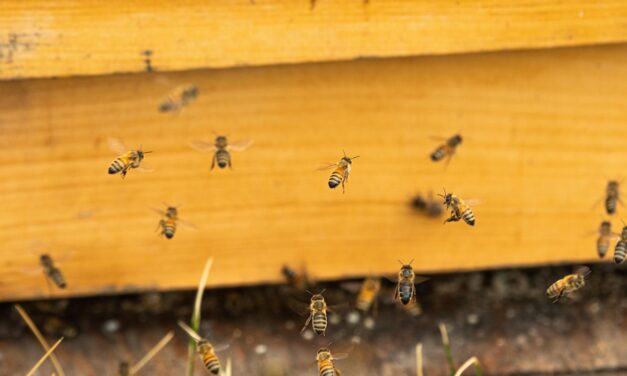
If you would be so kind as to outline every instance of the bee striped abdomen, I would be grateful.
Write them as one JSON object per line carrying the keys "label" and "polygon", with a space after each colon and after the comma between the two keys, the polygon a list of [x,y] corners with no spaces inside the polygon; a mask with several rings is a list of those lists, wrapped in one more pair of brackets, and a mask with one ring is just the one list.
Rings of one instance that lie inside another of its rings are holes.
{"label": "bee striped abdomen", "polygon": [[337,376],[333,365],[332,362],[327,360],[320,363],[319,368],[319,375],[322,376]]}
{"label": "bee striped abdomen", "polygon": [[462,216],[465,222],[470,225],[473,226],[474,226],[475,222],[474,214],[470,208],[468,208],[463,212]]}
{"label": "bee striped abdomen", "polygon": [[167,239],[171,239],[174,235],[176,231],[176,223],[173,219],[162,220],[162,235],[164,235]]}
{"label": "bee striped abdomen", "polygon": [[52,269],[50,273],[50,277],[58,287],[63,289],[67,287],[67,284],[63,275],[59,269],[55,267],[55,268]]}
{"label": "bee striped abdomen", "polygon": [[604,258],[608,250],[610,245],[610,240],[605,237],[599,237],[597,241],[597,248],[598,254],[600,258]]}
{"label": "bee striped abdomen", "polygon": [[108,173],[111,174],[116,174],[124,170],[127,164],[125,160],[121,157],[118,157],[111,163],[108,169]]}
{"label": "bee striped abdomen", "polygon": [[365,312],[368,311],[371,305],[372,300],[368,300],[370,299],[364,297],[360,297],[357,302],[356,304],[356,308],[360,310]]}
{"label": "bee striped abdomen", "polygon": [[341,184],[344,178],[344,170],[340,168],[336,168],[332,173],[329,179],[328,184],[331,189],[333,189],[337,187],[337,186]]}
{"label": "bee striped abdomen", "polygon": [[403,282],[399,288],[399,294],[400,300],[402,304],[407,305],[410,301],[412,299],[413,293],[412,286],[410,282]]}
{"label": "bee striped abdomen", "polygon": [[203,355],[203,362],[205,366],[211,373],[216,374],[216,375],[220,373],[220,369],[221,369],[219,361],[216,355],[212,353],[207,353]]}
{"label": "bee striped abdomen", "polygon": [[606,210],[608,214],[614,214],[616,211],[616,204],[617,200],[615,196],[613,195],[608,195],[605,202]]}
{"label": "bee striped abdomen", "polygon": [[563,288],[563,284],[561,280],[554,283],[548,288],[546,293],[549,298],[554,298],[558,296]]}
{"label": "bee striped abdomen", "polygon": [[439,161],[443,159],[446,155],[446,147],[444,146],[440,146],[430,155],[432,161]]}
{"label": "bee striped abdomen", "polygon": [[312,326],[315,333],[319,335],[324,335],[327,327],[327,317],[326,313],[322,312],[317,312],[313,314],[312,322]]}
{"label": "bee striped abdomen", "polygon": [[216,161],[219,168],[224,168],[228,166],[230,166],[230,155],[228,151],[223,149],[221,149],[216,152]]}
{"label": "bee striped abdomen", "polygon": [[619,240],[616,245],[615,247],[614,256],[614,260],[616,264],[620,264],[624,262],[627,252],[627,242],[623,241],[624,240]]}

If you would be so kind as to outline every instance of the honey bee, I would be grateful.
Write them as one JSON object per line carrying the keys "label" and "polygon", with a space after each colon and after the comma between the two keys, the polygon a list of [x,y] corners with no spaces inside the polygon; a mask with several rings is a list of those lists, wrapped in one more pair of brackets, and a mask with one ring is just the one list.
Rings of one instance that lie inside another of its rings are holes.
{"label": "honey bee", "polygon": [[341,376],[341,373],[339,369],[335,367],[334,361],[341,359],[341,356],[333,356],[328,348],[320,348],[317,353],[316,358],[318,365],[319,372],[319,376]]}
{"label": "honey bee", "polygon": [[611,221],[603,221],[600,226],[598,232],[599,236],[597,240],[597,248],[598,254],[600,258],[604,258],[610,246],[610,242],[615,235],[611,230]]}
{"label": "honey bee", "polygon": [[395,300],[400,302],[404,305],[408,305],[411,301],[416,299],[415,284],[415,274],[411,265],[414,261],[413,259],[407,264],[405,264],[399,260],[398,261],[402,266],[399,272],[398,277],[398,281],[397,286],[395,292]]}
{"label": "honey bee", "polygon": [[172,91],[168,95],[160,104],[159,109],[162,112],[168,112],[177,111],[183,108],[196,99],[199,94],[199,90],[198,87],[192,84],[185,84],[177,87]]}
{"label": "honey bee", "polygon": [[191,141],[190,146],[195,149],[202,152],[213,151],[214,153],[212,160],[211,168],[212,170],[217,162],[218,167],[222,169],[227,167],[232,168],[230,151],[243,151],[252,145],[253,141],[251,140],[241,140],[233,143],[229,143],[227,137],[218,135],[213,143],[197,140]]}
{"label": "honey bee", "polygon": [[627,225],[625,225],[622,230],[620,239],[617,243],[615,247],[614,256],[614,260],[616,264],[622,264],[625,260],[627,252]]}
{"label": "honey bee", "polygon": [[63,337],[67,339],[71,339],[76,338],[79,334],[79,329],[74,325],[58,317],[54,316],[47,316],[42,327],[43,331],[48,335],[52,337]]}
{"label": "honey bee", "polygon": [[118,374],[118,376],[129,376],[131,375],[130,371],[130,367],[128,362],[124,362],[124,361],[119,363]]}
{"label": "honey bee", "polygon": [[306,271],[304,270],[300,273],[292,269],[285,264],[281,270],[282,275],[286,278],[288,284],[294,288],[300,291],[305,291],[312,286],[312,282],[309,277]]}
{"label": "honey bee", "polygon": [[309,315],[301,331],[301,333],[305,331],[311,321],[312,328],[315,333],[319,335],[325,335],[328,323],[327,316],[327,310],[328,308],[324,298],[322,295],[326,290],[322,290],[319,294],[312,294],[310,291],[311,296],[309,308]]}
{"label": "honey bee", "polygon": [[552,284],[546,291],[547,297],[553,299],[553,303],[557,302],[564,296],[583,287],[585,284],[585,277],[590,274],[591,270],[587,267],[583,266],[576,269],[574,274],[570,274]]}
{"label": "honey bee", "polygon": [[338,163],[334,163],[327,166],[321,168],[321,170],[324,170],[335,167],[329,178],[328,183],[329,188],[333,189],[341,184],[343,193],[345,193],[345,184],[347,183],[349,175],[351,171],[352,160],[360,157],[356,156],[350,158],[346,156],[346,152],[343,152],[344,156],[340,160]]}
{"label": "honey bee", "polygon": [[413,197],[411,201],[411,206],[412,208],[430,218],[435,218],[440,217],[443,211],[442,204],[434,200],[430,192],[429,197],[425,197],[419,194]]}
{"label": "honey bee", "polygon": [[40,261],[48,280],[53,281],[56,286],[62,289],[66,289],[67,285],[66,281],[60,269],[54,265],[54,263],[50,255],[46,254],[40,255]]}
{"label": "honey bee", "polygon": [[381,286],[381,280],[378,278],[367,278],[362,282],[361,288],[357,297],[356,305],[357,309],[363,312],[368,312],[372,306],[376,312],[377,297],[379,293]]}
{"label": "honey bee", "polygon": [[188,222],[181,220],[178,216],[178,211],[176,207],[172,206],[166,204],[166,210],[151,209],[163,217],[158,224],[157,230],[161,229],[160,235],[164,235],[163,236],[168,239],[172,239],[175,234],[178,224],[181,224],[191,228],[196,229],[194,225]]}
{"label": "honey bee", "polygon": [[215,353],[226,349],[229,345],[225,345],[220,347],[215,347],[205,339],[201,337],[191,328],[182,321],[178,321],[178,325],[197,343],[197,351],[206,369],[213,374],[217,375],[220,374],[221,367],[219,359]]}
{"label": "honey bee", "polygon": [[619,189],[619,182],[615,180],[612,180],[608,182],[606,190],[605,206],[607,214],[614,214],[616,211],[617,204],[620,200]]}
{"label": "honey bee", "polygon": [[462,138],[460,134],[456,134],[448,139],[445,143],[439,146],[436,150],[431,153],[430,157],[432,161],[436,162],[441,160],[446,157],[446,163],[447,165],[454,154],[457,148],[462,142]]}
{"label": "honey bee", "polygon": [[111,162],[108,168],[108,173],[112,175],[120,172],[123,179],[130,169],[136,169],[139,171],[150,171],[150,168],[141,164],[146,154],[153,151],[143,151],[141,144],[138,150],[128,150],[120,140],[111,138],[109,141],[110,148],[115,152],[119,154],[119,156]]}
{"label": "honey bee", "polygon": [[470,206],[457,196],[450,193],[446,193],[444,190],[444,195],[438,195],[444,198],[444,204],[446,208],[451,210],[451,216],[444,221],[444,223],[458,221],[462,219],[469,225],[474,226],[475,222],[475,218],[472,210]]}

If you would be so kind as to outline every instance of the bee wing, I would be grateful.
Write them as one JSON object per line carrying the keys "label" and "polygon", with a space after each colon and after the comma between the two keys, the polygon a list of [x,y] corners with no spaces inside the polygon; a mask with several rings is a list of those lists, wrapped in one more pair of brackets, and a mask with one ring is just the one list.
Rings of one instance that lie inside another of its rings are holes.
{"label": "bee wing", "polygon": [[430,279],[429,277],[424,276],[420,276],[416,275],[414,280],[414,284],[420,284]]}
{"label": "bee wing", "polygon": [[165,215],[165,211],[161,210],[162,209],[150,208],[150,209],[161,216],[164,216]]}
{"label": "bee wing", "polygon": [[124,154],[129,151],[128,150],[122,141],[116,138],[109,138],[108,141],[109,146],[111,150],[118,154]]}
{"label": "bee wing", "polygon": [[349,354],[347,353],[338,353],[336,354],[334,353],[332,354],[333,360],[342,360],[348,358]]}
{"label": "bee wing", "polygon": [[289,299],[287,302],[289,308],[293,311],[299,315],[304,317],[310,314],[310,310],[308,305],[294,299]]}
{"label": "bee wing", "polygon": [[333,163],[331,164],[330,164],[317,168],[318,171],[325,170],[327,170],[338,166],[338,164],[337,163]]}
{"label": "bee wing", "polygon": [[213,348],[215,352],[221,352],[227,350],[230,346],[232,344],[228,343],[220,343],[222,344],[214,345],[213,344]]}
{"label": "bee wing", "polygon": [[469,206],[476,206],[481,204],[481,199],[473,198],[469,199],[464,199],[463,201]]}
{"label": "bee wing", "polygon": [[215,151],[216,149],[215,145],[212,143],[199,140],[193,140],[189,142],[190,147],[198,151],[204,152],[211,151]]}
{"label": "bee wing", "polygon": [[336,313],[337,311],[342,310],[346,308],[348,308],[349,305],[348,302],[344,302],[342,303],[335,304],[331,305],[328,305],[327,308],[328,311]]}
{"label": "bee wing", "polygon": [[139,167],[135,168],[135,170],[142,172],[154,172],[155,170],[155,168],[151,166],[151,165],[144,162],[142,162]]}
{"label": "bee wing", "polygon": [[580,266],[582,267],[578,267],[575,271],[575,274],[577,274],[585,277],[586,276],[590,274],[591,272],[590,268],[586,266]]}
{"label": "bee wing", "polygon": [[177,222],[183,226],[190,229],[195,230],[199,230],[199,228],[194,224],[190,222],[184,220],[178,219]]}
{"label": "bee wing", "polygon": [[228,148],[230,150],[239,152],[245,150],[252,145],[254,141],[251,139],[246,139],[244,140],[239,140],[233,143],[229,143]]}
{"label": "bee wing", "polygon": [[340,287],[345,290],[352,293],[357,293],[361,290],[362,282],[354,281],[352,282],[345,282],[340,284]]}

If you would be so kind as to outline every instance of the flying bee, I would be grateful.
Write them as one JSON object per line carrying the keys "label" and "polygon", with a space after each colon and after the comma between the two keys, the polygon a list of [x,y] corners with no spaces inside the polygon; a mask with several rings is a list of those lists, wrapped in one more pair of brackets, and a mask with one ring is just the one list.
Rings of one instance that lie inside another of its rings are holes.
{"label": "flying bee", "polygon": [[197,86],[192,84],[185,84],[177,87],[169,93],[167,97],[160,103],[159,110],[162,112],[168,112],[177,111],[181,109],[186,106],[198,97],[199,93],[199,90]]}
{"label": "flying bee", "polygon": [[625,260],[627,252],[627,225],[625,225],[622,230],[620,239],[617,243],[615,247],[614,254],[614,260],[616,264],[622,264]]}
{"label": "flying bee", "polygon": [[444,190],[444,195],[438,195],[444,198],[444,204],[446,208],[451,210],[451,216],[444,221],[444,223],[451,222],[455,221],[456,222],[462,219],[469,225],[474,226],[475,222],[475,218],[472,210],[470,206],[457,196],[451,193],[447,193]]}
{"label": "flying bee", "polygon": [[168,205],[166,203],[166,210],[151,209],[163,217],[158,224],[157,230],[161,229],[160,235],[163,235],[165,238],[170,239],[174,237],[178,224],[180,224],[192,228],[197,228],[192,224],[182,220],[178,217],[178,211],[177,207]]}
{"label": "flying bee", "polygon": [[458,146],[462,143],[462,139],[461,135],[457,134],[447,139],[445,143],[439,146],[436,150],[431,153],[430,157],[432,161],[436,162],[441,160],[446,157],[446,164],[448,165],[452,157],[455,153]]}
{"label": "flying bee", "polygon": [[328,348],[320,348],[317,352],[316,359],[318,366],[319,372],[319,376],[341,376],[341,373],[339,369],[335,367],[334,361],[339,360],[345,357],[345,355],[339,355],[333,356]]}
{"label": "flying bee", "polygon": [[375,312],[376,311],[377,299],[381,286],[381,282],[380,278],[369,277],[365,279],[362,284],[359,293],[357,297],[356,305],[357,309],[363,312],[368,312],[372,306]]}
{"label": "flying bee", "polygon": [[427,279],[421,276],[417,282],[416,276],[411,265],[414,260],[412,259],[408,264],[404,264],[402,261],[398,260],[402,266],[398,274],[398,279],[394,298],[396,301],[400,301],[403,305],[408,305],[412,301],[416,299],[416,295],[415,284],[423,282]]}
{"label": "flying bee", "polygon": [[604,258],[610,246],[611,240],[617,235],[611,231],[611,221],[603,221],[600,226],[598,232],[599,236],[597,240],[597,248],[598,254],[600,258]]}
{"label": "flying bee", "polygon": [[231,168],[231,151],[235,151],[239,152],[245,150],[252,145],[253,141],[251,140],[240,140],[233,143],[229,143],[227,137],[218,135],[213,143],[197,140],[190,141],[190,146],[195,149],[202,152],[213,151],[214,153],[212,160],[211,168],[212,170],[217,162],[218,167],[222,169],[227,167]]}
{"label": "flying bee", "polygon": [[46,254],[40,255],[40,261],[48,280],[53,281],[56,286],[62,289],[66,289],[67,285],[66,281],[60,269],[54,265],[54,263],[50,255]]}
{"label": "flying bee", "polygon": [[439,218],[443,211],[442,204],[433,199],[431,192],[427,198],[419,194],[413,197],[411,201],[411,207],[418,212],[419,212],[430,218]]}
{"label": "flying bee", "polygon": [[301,333],[305,331],[311,321],[312,328],[315,333],[319,335],[325,335],[326,330],[328,325],[327,314],[328,307],[324,298],[322,294],[326,291],[322,290],[320,293],[316,294],[309,292],[312,295],[310,300],[309,309],[309,315],[301,331]]}
{"label": "flying bee", "polygon": [[130,367],[128,362],[123,361],[119,363],[118,372],[118,376],[129,376],[131,375],[130,371]]}
{"label": "flying bee", "polygon": [[76,338],[79,334],[79,328],[74,325],[73,324],[55,316],[46,316],[45,320],[42,327],[44,333],[50,336],[55,337],[63,337],[67,339],[71,339]]}
{"label": "flying bee", "polygon": [[546,291],[547,297],[553,299],[553,303],[557,302],[564,296],[583,287],[585,284],[585,277],[590,274],[591,270],[587,267],[583,266],[576,269],[574,274],[570,274],[552,284]]}
{"label": "flying bee", "polygon": [[141,165],[146,153],[150,153],[153,151],[143,151],[141,144],[138,150],[128,150],[120,140],[111,138],[109,141],[110,148],[115,152],[119,154],[119,156],[111,162],[108,168],[108,173],[112,175],[120,172],[123,179],[130,169],[136,169],[139,171],[151,171],[145,164]]}
{"label": "flying bee", "polygon": [[359,158],[359,156],[347,157],[345,152],[343,152],[344,156],[340,160],[338,163],[334,163],[324,167],[320,168],[320,170],[325,170],[331,168],[335,168],[331,174],[328,183],[329,188],[333,189],[341,184],[343,193],[345,193],[345,184],[347,183],[349,175],[351,171],[352,161],[354,159]]}
{"label": "flying bee", "polygon": [[613,214],[616,212],[617,202],[620,202],[619,187],[619,182],[615,180],[610,180],[607,185],[606,192],[605,204],[606,212],[609,214]]}
{"label": "flying bee", "polygon": [[304,269],[300,272],[298,272],[286,265],[284,265],[281,270],[282,275],[284,276],[288,284],[295,289],[301,291],[305,291],[313,285],[313,284],[307,273]]}
{"label": "flying bee", "polygon": [[178,325],[197,343],[197,351],[206,369],[213,374],[217,375],[220,374],[221,367],[219,359],[215,353],[227,349],[228,345],[217,347],[215,347],[205,339],[201,337],[191,328],[182,321],[178,321]]}

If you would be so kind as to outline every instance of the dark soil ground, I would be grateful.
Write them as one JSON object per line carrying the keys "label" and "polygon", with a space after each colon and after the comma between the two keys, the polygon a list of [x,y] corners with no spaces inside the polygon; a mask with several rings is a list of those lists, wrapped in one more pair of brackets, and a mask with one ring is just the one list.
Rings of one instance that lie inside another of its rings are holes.
{"label": "dark soil ground", "polygon": [[[384,280],[373,328],[362,315],[358,323],[351,322],[350,314],[355,297],[349,281],[318,284],[313,290],[327,289],[325,295],[330,305],[339,304],[335,314],[331,314],[326,337],[316,337],[309,331],[299,333],[306,318],[294,313],[298,301],[307,302],[308,294],[286,286],[271,286],[210,290],[204,294],[201,333],[217,344],[229,343],[231,347],[219,354],[223,362],[228,356],[233,360],[233,375],[316,375],[315,354],[319,347],[329,345],[335,353],[349,353],[347,358],[336,363],[343,375],[372,375],[385,376],[416,375],[415,344],[423,343],[425,376],[448,375],[438,327],[440,321],[448,327],[454,359],[458,366],[472,355],[478,356],[486,375],[627,375],[627,284],[625,268],[617,268],[612,265],[595,265],[583,290],[555,305],[545,297],[545,291],[549,284],[572,271],[572,267],[559,267],[481,272],[447,275],[435,275],[417,287],[422,314],[413,317],[393,303],[394,283]],[[169,330],[177,331],[174,340],[138,373],[148,375],[184,375],[188,338],[175,324],[178,319],[189,320],[195,293],[187,291],[38,302],[23,302],[23,306],[52,343],[61,333],[68,337],[55,352],[67,375],[115,375],[120,361],[136,362]],[[10,303],[0,304],[0,375],[24,375],[42,354],[42,350]],[[49,375],[54,371],[49,361],[41,367],[40,375]],[[196,375],[208,374],[198,361]]]}

